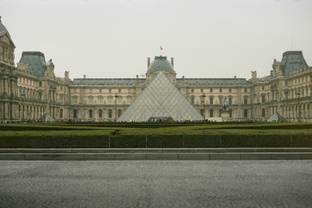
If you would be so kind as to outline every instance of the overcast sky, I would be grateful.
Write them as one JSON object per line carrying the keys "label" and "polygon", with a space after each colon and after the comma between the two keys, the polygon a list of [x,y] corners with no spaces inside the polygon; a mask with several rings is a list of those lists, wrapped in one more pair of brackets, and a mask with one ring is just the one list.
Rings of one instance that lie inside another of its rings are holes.
{"label": "overcast sky", "polygon": [[64,70],[69,70],[71,78],[82,77],[84,73],[89,77],[134,77],[138,74],[146,74],[146,57],[160,54],[160,45],[164,48],[163,54],[175,58],[175,68],[178,78],[185,74],[185,77],[231,77],[235,76],[249,78],[251,70],[257,70],[260,76],[268,75],[274,58],[281,60],[283,51],[292,50],[302,50],[308,64],[312,66],[312,0],[307,0],[26,0],[0,0],[0,14],[16,45],[16,62],[19,61],[22,51],[42,51],[46,56],[47,60],[52,58],[55,65],[56,76],[63,76]]}

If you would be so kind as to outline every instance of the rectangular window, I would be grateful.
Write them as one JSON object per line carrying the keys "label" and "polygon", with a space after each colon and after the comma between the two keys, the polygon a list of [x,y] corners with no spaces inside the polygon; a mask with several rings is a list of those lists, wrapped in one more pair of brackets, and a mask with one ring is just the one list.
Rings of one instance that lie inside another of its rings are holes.
{"label": "rectangular window", "polygon": [[60,118],[63,118],[63,109],[60,109]]}
{"label": "rectangular window", "polygon": [[93,112],[90,108],[89,113],[89,118],[92,118],[93,116]]}
{"label": "rectangular window", "polygon": [[247,118],[248,116],[248,109],[244,109],[244,118]]}
{"label": "rectangular window", "polygon": [[74,118],[78,118],[78,110],[74,109],[73,112],[73,116]]}
{"label": "rectangular window", "polygon": [[214,116],[213,110],[209,110],[209,116],[212,117]]}
{"label": "rectangular window", "polygon": [[265,95],[262,95],[261,98],[261,102],[263,103],[267,102],[265,100]]}
{"label": "rectangular window", "polygon": [[204,105],[205,103],[205,96],[201,96],[200,99],[201,105]]}
{"label": "rectangular window", "polygon": [[248,100],[245,96],[244,101],[244,105],[247,105],[248,104]]}
{"label": "rectangular window", "polygon": [[210,95],[209,100],[210,104],[213,104],[213,97],[211,96]]}
{"label": "rectangular window", "polygon": [[102,118],[102,115],[103,113],[101,109],[98,111],[98,114],[99,118]]}

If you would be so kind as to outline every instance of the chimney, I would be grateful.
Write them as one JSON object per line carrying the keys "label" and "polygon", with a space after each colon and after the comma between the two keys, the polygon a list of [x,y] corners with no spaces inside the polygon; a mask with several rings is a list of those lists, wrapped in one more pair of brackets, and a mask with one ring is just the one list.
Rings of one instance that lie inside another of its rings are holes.
{"label": "chimney", "polygon": [[252,71],[251,73],[253,81],[254,80],[258,79],[257,78],[257,72],[256,71]]}
{"label": "chimney", "polygon": [[150,66],[150,57],[148,57],[147,60],[147,68],[151,67]]}
{"label": "chimney", "polygon": [[171,64],[173,68],[174,66],[174,59],[175,58],[171,57]]}
{"label": "chimney", "polygon": [[83,78],[86,79],[86,75],[84,73]]}

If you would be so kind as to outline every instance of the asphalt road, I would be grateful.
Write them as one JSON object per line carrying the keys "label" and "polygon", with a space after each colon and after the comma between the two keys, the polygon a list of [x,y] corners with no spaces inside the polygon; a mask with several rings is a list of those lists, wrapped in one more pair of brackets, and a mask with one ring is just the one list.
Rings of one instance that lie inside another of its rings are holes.
{"label": "asphalt road", "polygon": [[167,207],[171,208],[178,207],[216,207],[255,208],[274,207],[305,208],[312,207],[312,160],[298,161],[278,161],[273,161],[0,161],[0,208],[21,207],[25,208],[46,207],[52,208],[71,207],[90,207],[94,208],[101,207]]}

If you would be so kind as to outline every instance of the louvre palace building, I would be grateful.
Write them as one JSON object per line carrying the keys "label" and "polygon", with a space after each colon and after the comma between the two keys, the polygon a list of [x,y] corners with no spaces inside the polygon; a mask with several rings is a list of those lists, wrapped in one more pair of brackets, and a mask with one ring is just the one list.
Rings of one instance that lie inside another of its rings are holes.
{"label": "louvre palace building", "polygon": [[312,67],[308,66],[301,51],[288,51],[283,53],[281,61],[273,60],[272,69],[267,77],[257,77],[257,71],[252,71],[250,79],[240,78],[177,78],[174,66],[174,59],[163,56],[157,56],[152,59],[147,58],[147,69],[145,78],[136,77],[132,78],[86,78],[88,77],[70,79],[68,70],[64,72],[64,77],[56,77],[54,73],[55,66],[51,59],[47,61],[43,52],[35,51],[24,51],[19,61],[15,64],[14,43],[8,31],[0,20],[0,122],[37,121],[47,120],[60,121],[89,122],[143,122],[169,118],[175,121],[266,121],[273,118],[281,120],[296,122],[300,121],[304,122],[312,121]]}

